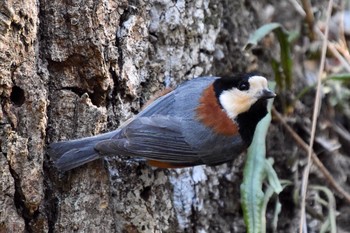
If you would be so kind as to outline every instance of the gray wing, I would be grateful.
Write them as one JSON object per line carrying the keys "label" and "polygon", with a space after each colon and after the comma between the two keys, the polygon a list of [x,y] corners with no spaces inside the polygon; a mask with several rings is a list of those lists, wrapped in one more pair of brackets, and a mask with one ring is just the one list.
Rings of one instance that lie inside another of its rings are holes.
{"label": "gray wing", "polygon": [[185,82],[180,85],[173,91],[157,99],[153,102],[146,108],[138,114],[138,117],[150,117],[154,115],[164,115],[176,116],[180,118],[192,118],[193,111],[198,105],[199,98],[200,98],[204,89],[214,81],[218,77],[200,77]]}
{"label": "gray wing", "polygon": [[105,140],[98,143],[95,148],[101,155],[119,155],[134,156],[161,161],[193,165],[206,163],[209,164],[230,160],[232,157],[232,150],[241,151],[241,139],[236,137],[225,137],[217,135],[213,137],[213,132],[202,124],[195,120],[195,110],[198,104],[203,90],[214,81],[217,77],[202,77],[185,82],[173,91],[158,99],[141,112],[136,117],[121,128],[121,131],[109,140]]}
{"label": "gray wing", "polygon": [[130,156],[135,156],[162,161],[177,163],[196,164],[200,163],[199,152],[188,143],[186,141],[182,134],[180,125],[183,119],[176,117],[158,115],[154,115],[151,117],[138,117],[129,124],[116,136],[108,140],[101,141],[95,146],[95,150],[104,155],[118,154]]}

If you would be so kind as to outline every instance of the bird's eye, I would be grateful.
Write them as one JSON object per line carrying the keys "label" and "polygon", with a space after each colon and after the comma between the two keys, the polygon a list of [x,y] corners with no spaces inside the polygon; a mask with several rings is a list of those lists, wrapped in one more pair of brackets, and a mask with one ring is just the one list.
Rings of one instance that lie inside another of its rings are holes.
{"label": "bird's eye", "polygon": [[241,82],[238,87],[239,90],[244,91],[249,89],[249,83],[247,82]]}

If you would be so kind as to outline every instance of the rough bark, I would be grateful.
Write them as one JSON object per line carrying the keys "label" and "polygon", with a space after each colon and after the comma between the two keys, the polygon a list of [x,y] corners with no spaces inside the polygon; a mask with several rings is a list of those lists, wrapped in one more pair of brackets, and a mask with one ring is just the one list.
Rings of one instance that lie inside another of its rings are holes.
{"label": "rough bark", "polygon": [[242,1],[138,1],[56,0],[24,1],[14,0],[0,3],[0,96],[1,100],[0,117],[0,204],[0,232],[239,232],[245,232],[239,204],[239,192],[242,158],[238,158],[233,163],[215,167],[200,166],[193,168],[166,170],[150,168],[141,162],[118,158],[95,162],[62,175],[52,167],[45,154],[45,147],[50,142],[87,136],[114,129],[138,111],[151,95],[164,88],[165,83],[173,85],[196,76],[212,74],[216,75],[249,69],[249,57],[241,52],[241,47],[257,23],[250,5]]}

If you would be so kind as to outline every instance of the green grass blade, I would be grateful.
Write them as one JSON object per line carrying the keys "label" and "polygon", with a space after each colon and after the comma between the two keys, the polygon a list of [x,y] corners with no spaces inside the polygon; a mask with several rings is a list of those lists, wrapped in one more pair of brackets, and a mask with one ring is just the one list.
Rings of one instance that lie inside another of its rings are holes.
{"label": "green grass blade", "polygon": [[327,80],[345,81],[350,81],[350,73],[344,73],[340,74],[335,74],[328,77],[327,76]]}
{"label": "green grass blade", "polygon": [[[294,32],[290,33],[284,29],[282,25],[278,23],[270,23],[262,26],[250,35],[248,41],[242,49],[247,50],[258,44],[258,42],[264,38],[267,35],[272,32],[276,35],[280,46],[280,61],[272,60],[271,64],[275,74],[278,87],[283,93],[286,89],[290,90],[292,86],[292,79],[293,81],[292,73],[292,69],[293,63],[291,51],[291,43],[298,38],[299,35],[298,32]],[[281,73],[279,72],[281,67]]]}
{"label": "green grass blade", "polygon": [[264,25],[258,29],[252,34],[250,36],[248,40],[248,41],[243,48],[244,50],[248,50],[252,47],[258,44],[258,42],[268,34],[278,28],[282,27],[281,24],[277,23],[270,23]]}
{"label": "green grass blade", "polygon": [[286,88],[290,89],[292,85],[292,66],[293,64],[290,49],[289,34],[281,27],[277,28],[276,27],[275,33],[279,41],[280,47],[280,61],[283,71],[285,78],[285,80]]}

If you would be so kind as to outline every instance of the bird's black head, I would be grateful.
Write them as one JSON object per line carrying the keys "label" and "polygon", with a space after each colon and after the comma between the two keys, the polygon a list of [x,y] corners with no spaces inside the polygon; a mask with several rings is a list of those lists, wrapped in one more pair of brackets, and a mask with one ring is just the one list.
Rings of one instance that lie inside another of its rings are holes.
{"label": "bird's black head", "polygon": [[239,89],[240,90],[247,90],[250,88],[249,81],[248,81],[250,77],[257,76],[262,76],[257,72],[252,72],[250,73],[238,73],[232,76],[225,76],[218,79],[214,82],[214,90],[217,98],[219,99],[219,97],[223,91],[228,90],[235,88]]}
{"label": "bird's black head", "polygon": [[268,89],[267,83],[267,79],[259,74],[260,73],[243,73],[228,77],[219,78],[213,83],[215,94],[219,104],[229,117],[237,122],[239,127],[239,131],[243,139],[248,145],[250,144],[257,124],[267,113],[267,99],[275,97],[275,93]]}

